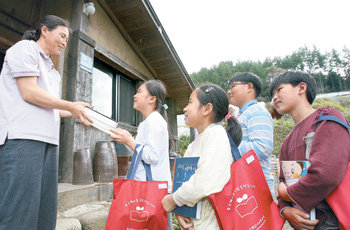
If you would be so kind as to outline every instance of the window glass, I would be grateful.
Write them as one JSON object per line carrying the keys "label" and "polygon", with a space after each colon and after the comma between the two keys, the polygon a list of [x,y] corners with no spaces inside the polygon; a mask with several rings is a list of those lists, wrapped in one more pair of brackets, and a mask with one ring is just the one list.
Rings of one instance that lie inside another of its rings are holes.
{"label": "window glass", "polygon": [[112,85],[113,79],[113,75],[112,73],[101,68],[100,69],[98,65],[95,65],[93,69],[92,90],[92,102],[91,104],[95,110],[109,117],[112,117],[112,98],[113,88],[112,90],[113,84]]}
{"label": "window glass", "polygon": [[122,76],[118,76],[120,77],[119,100],[119,108],[118,113],[119,121],[127,123],[131,125],[136,125],[136,112],[134,108],[133,110],[133,105],[134,101],[133,96],[135,95],[136,91],[135,82],[130,79],[127,78]]}

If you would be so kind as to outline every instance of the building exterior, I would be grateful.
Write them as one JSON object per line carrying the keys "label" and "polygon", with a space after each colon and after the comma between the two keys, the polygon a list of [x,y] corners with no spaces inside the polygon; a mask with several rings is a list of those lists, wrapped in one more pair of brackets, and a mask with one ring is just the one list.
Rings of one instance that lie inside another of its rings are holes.
{"label": "building exterior", "polygon": [[[62,98],[72,101],[84,101],[89,103],[98,111],[118,121],[121,127],[135,134],[138,124],[143,120],[142,115],[133,109],[133,97],[138,86],[148,79],[158,79],[164,82],[168,91],[167,103],[169,107],[168,113],[170,129],[175,141],[177,140],[177,128],[176,115],[181,113],[186,104],[194,85],[148,0],[95,0],[91,2],[95,10],[94,14],[89,14],[87,7],[91,1],[82,0],[28,0],[16,1],[0,0],[0,65],[2,65],[6,50],[12,45],[19,41],[24,31],[36,28],[38,22],[44,15],[53,14],[65,19],[69,22],[72,30],[67,48],[58,56],[51,57],[62,78]],[[108,136],[96,129],[85,127],[72,118],[63,118],[61,121],[59,163],[59,181],[71,183],[73,172],[73,154],[77,150],[88,146],[93,154],[97,140],[111,140]]]}

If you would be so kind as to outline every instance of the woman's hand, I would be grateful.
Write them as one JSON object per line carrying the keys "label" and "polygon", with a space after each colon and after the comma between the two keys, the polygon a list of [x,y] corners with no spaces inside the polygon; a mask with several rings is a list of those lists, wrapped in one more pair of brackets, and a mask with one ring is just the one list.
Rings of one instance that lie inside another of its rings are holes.
{"label": "woman's hand", "polygon": [[298,209],[293,207],[287,207],[289,208],[285,208],[282,212],[282,214],[295,229],[302,229],[313,230],[317,224],[318,224],[319,220],[309,220],[309,215]]}
{"label": "woman's hand", "polygon": [[37,86],[37,77],[33,77],[27,76],[29,77],[20,77],[16,78],[16,81],[23,99],[28,102],[45,108],[64,110],[68,111],[77,119],[83,124],[87,126],[90,126],[89,122],[91,123],[93,123],[92,119],[85,113],[84,107],[92,107],[88,103],[82,102],[72,102],[60,99],[53,96],[41,88]]}
{"label": "woman's hand", "polygon": [[172,194],[167,194],[169,195],[164,196],[162,200],[162,203],[163,207],[167,213],[172,211],[172,210],[176,208],[177,205],[176,204],[173,198]]}
{"label": "woman's hand", "polygon": [[64,110],[59,110],[59,116],[62,117],[72,117],[73,116],[71,112]]}
{"label": "woman's hand", "polygon": [[[79,122],[87,126],[91,126],[90,125],[89,122],[93,123],[93,121],[87,114],[84,108],[87,107],[91,107],[88,103],[82,102],[71,102],[71,103],[68,110],[71,112],[72,116],[73,116],[80,121]],[[88,122],[86,120],[90,121]]]}
{"label": "woman's hand", "polygon": [[189,217],[186,217],[181,215],[175,214],[175,216],[182,229],[189,230],[195,230],[194,225],[192,221]]}
{"label": "woman's hand", "polygon": [[112,139],[120,144],[124,144],[128,146],[133,150],[135,150],[136,144],[135,140],[132,137],[128,131],[120,128],[116,128],[118,129],[110,129],[110,130],[113,134],[110,135],[110,136]]}
{"label": "woman's hand", "polygon": [[292,201],[289,196],[286,190],[287,190],[287,187],[285,183],[284,182],[280,182],[278,186],[278,193],[279,195],[283,200],[291,202]]}

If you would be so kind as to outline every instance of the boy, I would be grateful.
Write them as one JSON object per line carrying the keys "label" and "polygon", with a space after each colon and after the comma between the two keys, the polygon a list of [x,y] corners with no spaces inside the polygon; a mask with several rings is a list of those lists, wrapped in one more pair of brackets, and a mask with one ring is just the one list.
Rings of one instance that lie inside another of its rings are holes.
{"label": "boy", "polygon": [[[281,215],[288,220],[291,225],[298,229],[339,229],[338,221],[325,199],[342,181],[345,174],[348,162],[350,158],[350,137],[348,132],[344,127],[334,122],[324,121],[317,126],[314,138],[309,158],[310,164],[306,175],[293,185],[287,187],[284,178],[280,174],[278,190],[279,195],[278,200]],[[337,110],[329,106],[324,107],[314,110],[311,105],[316,95],[316,82],[309,74],[299,71],[289,71],[276,76],[273,80],[270,87],[270,95],[273,96],[273,104],[279,114],[290,114],[296,125],[286,138],[281,146],[280,161],[291,161],[298,160],[305,161],[306,144],[303,139],[308,133],[315,131],[314,125],[321,114],[335,116],[346,122],[346,118]],[[309,220],[309,211],[314,208],[316,209],[316,220]],[[292,201],[305,211],[292,207]]]}
{"label": "boy", "polygon": [[237,118],[241,125],[242,129],[242,140],[239,146],[239,150],[242,155],[253,149],[257,155],[270,190],[273,197],[274,194],[274,179],[271,173],[270,159],[273,149],[273,122],[270,114],[264,106],[257,103],[256,98],[261,94],[262,84],[258,76],[250,72],[246,72],[234,76],[229,81],[229,89],[228,93],[231,104],[240,108]]}

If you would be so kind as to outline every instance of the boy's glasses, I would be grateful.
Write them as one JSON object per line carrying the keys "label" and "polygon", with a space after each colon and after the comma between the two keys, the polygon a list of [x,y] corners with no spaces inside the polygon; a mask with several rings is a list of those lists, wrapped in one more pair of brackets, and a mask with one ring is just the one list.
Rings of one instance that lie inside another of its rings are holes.
{"label": "boy's glasses", "polygon": [[238,82],[236,83],[234,83],[229,86],[229,88],[230,90],[235,87],[239,85],[245,85],[250,83],[246,83]]}

